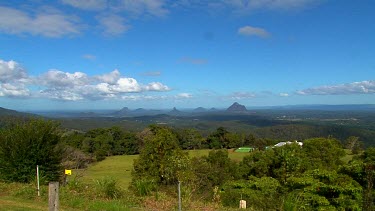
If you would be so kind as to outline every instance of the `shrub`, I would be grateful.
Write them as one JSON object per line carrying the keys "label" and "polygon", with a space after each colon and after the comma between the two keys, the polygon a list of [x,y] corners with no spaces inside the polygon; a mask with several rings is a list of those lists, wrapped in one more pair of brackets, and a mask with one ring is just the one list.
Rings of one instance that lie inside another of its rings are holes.
{"label": "shrub", "polygon": [[36,166],[39,165],[40,172],[40,176],[45,179],[44,182],[54,181],[58,180],[62,174],[62,169],[60,164],[62,159],[61,151],[59,146],[60,136],[58,133],[58,126],[55,122],[38,119],[33,119],[26,122],[19,122],[5,129],[0,130],[0,179],[10,182],[18,182],[29,183],[35,180]]}
{"label": "shrub", "polygon": [[123,193],[123,192],[120,187],[119,188],[117,182],[115,179],[111,178],[103,178],[105,179],[96,180],[95,183],[97,192],[99,195],[100,196],[111,199],[118,199],[122,197]]}
{"label": "shrub", "polygon": [[137,195],[141,196],[145,196],[149,195],[149,194],[157,189],[157,185],[154,180],[145,178],[139,178],[141,179],[137,179],[132,182],[132,187],[134,191],[135,191]]}

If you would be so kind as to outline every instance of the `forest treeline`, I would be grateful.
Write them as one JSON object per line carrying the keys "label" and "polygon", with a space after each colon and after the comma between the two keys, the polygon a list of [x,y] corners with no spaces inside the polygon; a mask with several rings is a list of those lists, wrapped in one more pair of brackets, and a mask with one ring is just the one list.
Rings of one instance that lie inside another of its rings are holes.
{"label": "forest treeline", "polygon": [[[0,129],[0,180],[7,182],[22,182],[29,183],[34,181],[35,165],[40,165],[43,182],[59,179],[63,168],[85,168],[89,163],[101,160],[108,156],[130,154],[139,154],[133,165],[131,189],[135,195],[142,197],[158,193],[174,195],[177,183],[181,182],[184,197],[192,201],[199,200],[213,202],[230,207],[237,207],[240,199],[245,199],[253,210],[374,210],[375,148],[371,147],[363,150],[360,138],[352,136],[341,142],[332,136],[314,138],[302,140],[303,147],[293,142],[280,147],[273,147],[278,140],[258,138],[251,134],[243,134],[231,132],[224,127],[220,127],[204,136],[195,129],[179,129],[152,124],[137,134],[117,127],[92,129],[86,132],[62,129],[56,122],[37,119],[31,119],[12,123]],[[241,146],[248,146],[255,149],[238,162],[231,160],[228,155],[228,150]],[[187,149],[212,149],[207,156],[189,157]],[[352,158],[347,160],[348,152]]]}

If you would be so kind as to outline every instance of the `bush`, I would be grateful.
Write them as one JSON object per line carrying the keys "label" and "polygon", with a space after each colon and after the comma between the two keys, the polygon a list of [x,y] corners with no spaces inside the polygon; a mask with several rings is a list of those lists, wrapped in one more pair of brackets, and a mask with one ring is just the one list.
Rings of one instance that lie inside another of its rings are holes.
{"label": "bush", "polygon": [[266,177],[258,178],[253,177],[248,181],[233,181],[225,184],[221,192],[221,199],[224,206],[238,207],[240,199],[246,200],[248,205],[256,210],[274,210],[278,209],[281,205],[280,195],[279,195],[281,187],[280,183],[275,179],[270,177]]}
{"label": "bush", "polygon": [[137,179],[132,182],[132,187],[134,191],[135,191],[138,196],[145,196],[149,195],[149,194],[157,189],[157,185],[154,180],[143,178],[144,179],[140,178],[141,179]]}
{"label": "bush", "polygon": [[123,193],[123,192],[119,186],[118,188],[117,182],[115,179],[111,178],[105,178],[103,179],[97,180],[95,181],[96,187],[97,192],[99,195],[100,196],[111,199],[118,199],[122,197]]}
{"label": "bush", "polygon": [[58,181],[62,173],[62,168],[60,164],[62,159],[62,156],[59,144],[60,136],[58,133],[58,126],[55,122],[38,119],[34,119],[24,122],[18,122],[8,128],[0,130],[0,179],[10,182],[18,182],[29,183],[35,181],[36,167],[39,164],[40,175],[46,183],[50,181]]}

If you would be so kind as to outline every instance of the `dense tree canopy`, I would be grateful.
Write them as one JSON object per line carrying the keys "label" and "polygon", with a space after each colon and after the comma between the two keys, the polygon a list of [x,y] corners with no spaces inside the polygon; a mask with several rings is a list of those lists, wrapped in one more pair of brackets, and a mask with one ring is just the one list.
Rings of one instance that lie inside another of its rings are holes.
{"label": "dense tree canopy", "polygon": [[35,180],[36,166],[39,165],[42,179],[46,182],[58,180],[62,174],[61,163],[62,158],[61,149],[59,149],[60,136],[58,133],[58,125],[54,122],[37,119],[33,119],[25,122],[19,122],[5,129],[0,130],[0,179],[7,181],[22,182],[30,182]]}
{"label": "dense tree canopy", "polygon": [[152,126],[151,129],[151,133],[145,137],[144,143],[144,147],[142,148],[138,158],[134,162],[133,180],[142,179],[146,178],[154,181],[158,184],[173,184],[182,179],[183,171],[187,169],[189,165],[189,159],[187,153],[182,151],[179,146],[177,138],[173,132],[167,128],[162,127]]}

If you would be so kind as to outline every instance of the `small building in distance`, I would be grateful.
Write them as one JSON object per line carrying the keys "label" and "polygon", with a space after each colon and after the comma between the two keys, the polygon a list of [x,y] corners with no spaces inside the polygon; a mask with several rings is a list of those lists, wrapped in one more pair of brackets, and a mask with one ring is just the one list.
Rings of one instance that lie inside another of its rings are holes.
{"label": "small building in distance", "polygon": [[303,146],[303,142],[299,142],[297,141],[292,142],[288,141],[289,142],[280,142],[273,146],[275,147],[279,147],[283,146],[287,144],[291,144],[296,143],[300,146],[302,147]]}

